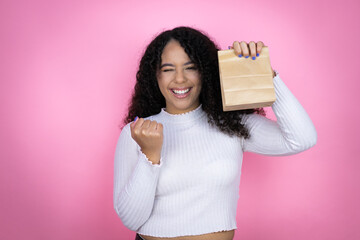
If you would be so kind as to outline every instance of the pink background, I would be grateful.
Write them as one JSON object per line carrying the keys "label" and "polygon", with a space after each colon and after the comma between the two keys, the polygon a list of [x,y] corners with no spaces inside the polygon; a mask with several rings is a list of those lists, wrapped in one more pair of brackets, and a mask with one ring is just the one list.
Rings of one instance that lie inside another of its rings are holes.
{"label": "pink background", "polygon": [[0,9],[1,42],[0,47],[0,124],[1,128],[0,143],[0,239],[134,239],[135,233],[125,228],[114,211],[112,199],[113,183],[113,158],[116,142],[120,132],[118,126],[126,110],[134,82],[138,62],[146,45],[158,32],[180,25],[188,25],[204,30],[225,50],[234,40],[263,41],[269,48],[273,68],[279,71],[281,77],[309,113],[318,131],[318,143],[314,148],[297,155],[286,157],[268,157],[246,153],[244,159],[237,216],[238,226],[234,239],[300,239],[360,239],[359,148],[359,105],[360,69],[358,57],[360,53],[360,2],[355,0],[315,1],[264,0],[252,1],[227,0],[215,1],[113,1],[95,0],[89,1],[71,0],[41,1],[1,0]]}

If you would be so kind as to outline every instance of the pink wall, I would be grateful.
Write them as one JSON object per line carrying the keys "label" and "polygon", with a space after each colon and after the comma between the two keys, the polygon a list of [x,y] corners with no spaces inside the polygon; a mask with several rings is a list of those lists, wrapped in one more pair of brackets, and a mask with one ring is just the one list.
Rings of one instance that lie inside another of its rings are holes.
{"label": "pink wall", "polygon": [[244,160],[237,217],[238,223],[235,239],[309,239],[360,239],[359,178],[359,103],[360,70],[358,57],[360,53],[360,2],[355,0],[313,1],[266,0],[250,1],[229,0],[215,1],[114,1],[94,0],[90,1],[68,0],[47,1],[43,0],[21,1],[1,0],[0,5],[0,102],[1,106],[0,119],[1,132],[0,139],[0,239],[134,239],[134,233],[124,227],[113,209],[112,200],[113,174],[113,156],[116,142],[120,132],[118,125],[125,111],[132,89],[137,64],[144,48],[157,32],[180,25],[188,25],[205,30],[225,50],[234,40],[263,41],[269,48],[273,68],[279,71],[281,77],[307,110],[318,130],[318,143],[314,148],[298,155],[287,157],[267,157],[247,153]]}

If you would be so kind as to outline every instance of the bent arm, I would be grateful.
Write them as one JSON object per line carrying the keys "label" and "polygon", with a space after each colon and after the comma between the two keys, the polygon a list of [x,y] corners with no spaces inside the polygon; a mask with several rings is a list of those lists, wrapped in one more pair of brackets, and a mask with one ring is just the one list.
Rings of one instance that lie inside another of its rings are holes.
{"label": "bent arm", "polygon": [[253,152],[265,155],[292,155],[307,150],[316,144],[317,138],[317,133],[313,124],[309,116],[299,102],[286,86],[278,74],[273,78],[276,96],[276,100],[272,106],[275,116],[276,114],[277,121],[273,121],[263,116],[256,114],[251,114],[244,117],[244,122],[250,133],[250,139],[243,140],[243,151]]}
{"label": "bent arm", "polygon": [[123,129],[118,140],[115,153],[114,166],[114,193],[113,197],[115,211],[125,226],[133,231],[137,231],[146,221],[150,216],[154,203],[156,188],[160,171],[162,165],[162,161],[158,164],[153,164],[147,159],[146,155],[142,153],[136,142],[132,138],[130,132],[129,123]]}

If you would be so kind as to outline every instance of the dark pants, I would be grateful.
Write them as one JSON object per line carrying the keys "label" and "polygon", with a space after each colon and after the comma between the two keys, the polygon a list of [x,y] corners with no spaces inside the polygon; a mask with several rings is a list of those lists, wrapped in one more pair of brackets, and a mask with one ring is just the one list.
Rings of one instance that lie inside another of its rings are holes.
{"label": "dark pants", "polygon": [[136,236],[135,240],[143,240],[143,238],[138,234],[136,234]]}

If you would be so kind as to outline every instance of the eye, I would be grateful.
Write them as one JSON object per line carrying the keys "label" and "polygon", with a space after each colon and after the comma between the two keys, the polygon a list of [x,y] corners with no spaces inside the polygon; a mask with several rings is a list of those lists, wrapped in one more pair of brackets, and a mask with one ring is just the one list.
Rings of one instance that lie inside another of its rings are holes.
{"label": "eye", "polygon": [[173,69],[164,69],[163,72],[166,72],[173,71]]}
{"label": "eye", "polygon": [[198,69],[194,66],[186,68],[188,70],[196,70]]}

